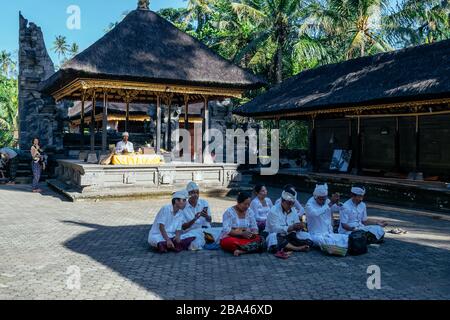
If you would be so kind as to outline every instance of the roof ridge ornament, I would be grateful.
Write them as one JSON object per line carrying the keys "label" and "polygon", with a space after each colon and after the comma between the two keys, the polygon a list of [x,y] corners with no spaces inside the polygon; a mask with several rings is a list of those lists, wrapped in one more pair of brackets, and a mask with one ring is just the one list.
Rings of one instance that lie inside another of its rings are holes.
{"label": "roof ridge ornament", "polygon": [[138,8],[136,9],[141,10],[149,10],[150,2],[150,0],[139,0],[138,3]]}

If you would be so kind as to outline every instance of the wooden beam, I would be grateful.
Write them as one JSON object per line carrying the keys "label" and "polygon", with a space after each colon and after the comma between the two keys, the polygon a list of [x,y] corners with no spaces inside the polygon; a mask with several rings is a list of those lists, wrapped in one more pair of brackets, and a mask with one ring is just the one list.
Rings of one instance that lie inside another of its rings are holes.
{"label": "wooden beam", "polygon": [[94,89],[93,93],[92,102],[91,116],[90,131],[90,149],[92,153],[95,152],[95,117],[96,97],[96,93]]}
{"label": "wooden beam", "polygon": [[104,91],[103,102],[103,107],[102,132],[102,151],[105,152],[107,151],[107,135],[108,115],[108,98],[107,93],[108,92]]}
{"label": "wooden beam", "polygon": [[84,151],[84,137],[85,121],[84,117],[85,113],[85,107],[86,91],[83,91],[81,105],[81,113],[80,118],[81,116],[80,123],[80,147],[81,151]]}
{"label": "wooden beam", "polygon": [[160,154],[161,146],[161,99],[160,95],[157,95],[157,125],[156,132],[156,153],[159,154]]}
{"label": "wooden beam", "polygon": [[209,143],[209,125],[210,127],[209,120],[209,98],[208,96],[204,96],[204,115],[202,129],[203,138],[202,159],[203,163],[205,162],[205,158],[203,155],[205,150]]}

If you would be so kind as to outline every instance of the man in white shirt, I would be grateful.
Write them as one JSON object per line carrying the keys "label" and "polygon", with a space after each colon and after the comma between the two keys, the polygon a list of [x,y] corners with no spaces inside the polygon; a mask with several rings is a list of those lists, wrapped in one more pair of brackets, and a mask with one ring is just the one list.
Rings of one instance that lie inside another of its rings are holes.
{"label": "man in white shirt", "polygon": [[118,142],[116,146],[116,152],[117,154],[128,153],[134,153],[134,148],[132,143],[128,141],[129,137],[129,133],[128,132],[124,132],[122,136],[123,138],[123,140]]}
{"label": "man in white shirt", "polygon": [[187,202],[182,214],[182,226],[184,234],[195,236],[196,238],[191,245],[191,250],[202,250],[206,243],[204,234],[205,232],[213,236],[216,241],[220,235],[221,228],[211,228],[212,217],[208,202],[206,200],[200,199],[200,187],[194,182],[189,182],[186,188],[190,199]]}
{"label": "man in white shirt", "polygon": [[283,254],[287,251],[298,251],[296,252],[308,251],[312,243],[310,235],[304,231],[306,226],[301,220],[301,218],[295,207],[295,203],[297,195],[294,189],[287,189],[282,192],[281,201],[271,208],[267,218],[265,230],[268,234],[266,241],[270,252],[277,252],[277,255],[283,255],[279,258],[285,258]]}
{"label": "man in white shirt", "polygon": [[161,208],[157,215],[149,233],[148,240],[149,245],[161,253],[167,253],[169,250],[177,252],[187,250],[192,242],[196,238],[189,235],[184,235],[182,231],[182,212],[186,205],[186,202],[188,198],[188,194],[186,190],[182,190],[174,193],[172,197],[172,203]]}
{"label": "man in white shirt", "polygon": [[368,233],[369,242],[381,242],[385,234],[384,227],[388,224],[384,221],[378,222],[369,222],[367,215],[367,209],[365,204],[363,201],[366,192],[365,188],[356,186],[351,188],[351,198],[343,204],[343,208],[340,212],[340,217],[339,234],[350,234],[355,231],[362,230]]}
{"label": "man in white shirt", "polygon": [[348,235],[339,234],[335,234],[333,230],[333,220],[332,218],[333,212],[340,211],[341,207],[339,203],[340,198],[338,194],[334,194],[331,199],[328,199],[328,187],[325,183],[324,185],[317,185],[312,197],[308,201],[305,208],[308,226],[308,230],[315,245],[320,247],[324,251],[330,253],[344,256],[347,254],[348,246]]}

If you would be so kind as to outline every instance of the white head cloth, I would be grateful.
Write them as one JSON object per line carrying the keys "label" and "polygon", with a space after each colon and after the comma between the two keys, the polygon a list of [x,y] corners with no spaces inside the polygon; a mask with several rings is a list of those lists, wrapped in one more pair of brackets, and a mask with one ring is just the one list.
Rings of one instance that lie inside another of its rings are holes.
{"label": "white head cloth", "polygon": [[190,182],[189,182],[186,188],[187,191],[190,192],[196,190],[200,190],[198,185],[194,182],[192,181]]}
{"label": "white head cloth", "polygon": [[182,190],[178,191],[174,193],[173,192],[172,199],[188,199],[189,197],[188,192],[185,190]]}
{"label": "white head cloth", "polygon": [[327,184],[323,184],[325,185],[316,185],[316,187],[313,194],[314,197],[324,197],[328,196],[328,188]]}
{"label": "white head cloth", "polygon": [[296,191],[294,195],[293,195],[289,192],[283,191],[281,197],[284,200],[292,202],[295,202],[297,197],[297,195]]}
{"label": "white head cloth", "polygon": [[352,187],[351,189],[351,193],[359,196],[364,196],[366,192],[367,191],[363,188],[357,187]]}

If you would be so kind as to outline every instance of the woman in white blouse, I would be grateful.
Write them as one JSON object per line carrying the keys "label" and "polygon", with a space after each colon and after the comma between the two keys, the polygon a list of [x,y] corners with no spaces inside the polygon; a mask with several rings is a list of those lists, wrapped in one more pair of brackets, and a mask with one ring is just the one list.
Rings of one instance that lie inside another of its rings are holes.
{"label": "woman in white blouse", "polygon": [[257,185],[254,189],[256,196],[251,203],[250,208],[255,215],[255,218],[258,226],[259,232],[264,231],[266,224],[267,217],[270,211],[273,206],[273,204],[271,200],[268,196],[267,188],[263,185]]}
{"label": "woman in white blouse", "polygon": [[238,196],[236,205],[227,209],[223,215],[223,227],[220,244],[222,249],[226,251],[231,252],[236,256],[243,254],[255,252],[262,252],[264,249],[264,240],[259,236],[258,227],[254,215],[250,208],[251,198],[250,194],[246,193],[240,193]]}

